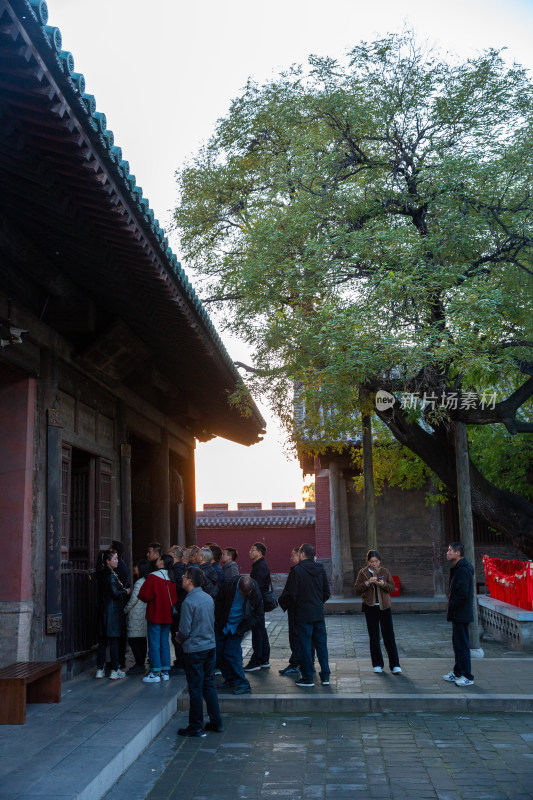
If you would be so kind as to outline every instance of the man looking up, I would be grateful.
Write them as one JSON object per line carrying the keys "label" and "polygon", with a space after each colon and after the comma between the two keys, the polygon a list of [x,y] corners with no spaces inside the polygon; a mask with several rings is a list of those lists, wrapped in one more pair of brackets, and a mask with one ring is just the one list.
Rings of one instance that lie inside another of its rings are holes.
{"label": "man looking up", "polygon": [[[270,646],[265,624],[264,611],[258,624],[252,630],[252,654],[249,662],[244,668],[244,672],[251,672],[270,667],[269,659],[270,653]],[[258,586],[262,597],[269,590],[271,582],[270,570],[264,557],[266,553],[266,547],[262,542],[257,542],[250,547],[249,556],[252,562],[250,577],[255,580]]]}
{"label": "man looking up", "polygon": [[212,542],[208,542],[204,544],[204,548],[209,548],[211,551],[213,560],[211,561],[212,565],[217,572],[219,588],[223,582],[224,578],[223,570],[221,564],[222,550],[218,544]]}
{"label": "man looking up", "polygon": [[196,564],[202,571],[206,580],[205,579],[204,591],[208,593],[214,600],[219,592],[219,582],[217,572],[212,563],[212,551],[206,547],[201,547],[196,554]]}
{"label": "man looking up", "polygon": [[468,625],[473,621],[474,577],[474,566],[464,558],[464,546],[459,542],[452,542],[449,546],[447,552],[447,559],[452,565],[450,570],[447,615],[447,620],[452,622],[452,642],[455,658],[455,664],[452,672],[443,676],[444,681],[453,682],[458,686],[463,687],[473,685],[474,677],[471,671],[471,660]]}
{"label": "man looking up", "polygon": [[221,558],[221,563],[225,581],[240,575],[239,568],[237,562],[238,553],[234,548],[228,547],[223,550]]}
{"label": "man looking up", "polygon": [[[178,636],[178,640],[183,649],[184,668],[187,680],[190,702],[188,727],[178,729],[178,735],[192,737],[205,737],[205,731],[221,732],[223,728],[216,689],[214,683],[215,654],[214,611],[214,600],[202,590],[201,586],[204,580],[202,573],[197,567],[189,567],[182,578],[182,585],[187,595],[182,606]],[[203,727],[203,699],[205,700],[210,721]]]}
{"label": "man looking up", "polygon": [[315,548],[310,544],[305,543],[299,549],[299,562],[294,568],[284,592],[287,602],[287,607],[293,609],[301,676],[296,685],[302,687],[314,687],[312,650],[314,646],[320,665],[320,677],[322,685],[330,685],[330,671],[328,657],[326,628],[324,618],[324,603],[330,596],[330,588],[324,567],[315,561]]}

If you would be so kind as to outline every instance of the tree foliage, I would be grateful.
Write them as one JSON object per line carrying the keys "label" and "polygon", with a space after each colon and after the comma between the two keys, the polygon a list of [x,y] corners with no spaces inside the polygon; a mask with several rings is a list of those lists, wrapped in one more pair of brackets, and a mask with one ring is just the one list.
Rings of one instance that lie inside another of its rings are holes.
{"label": "tree foliage", "polygon": [[[533,88],[524,69],[506,65],[500,53],[493,49],[463,63],[452,63],[419,47],[409,33],[355,46],[344,62],[311,56],[308,69],[297,67],[262,86],[249,82],[204,148],[179,174],[180,202],[175,214],[184,252],[202,282],[206,302],[224,309],[226,323],[250,344],[254,354],[253,379],[291,426],[290,388],[295,385],[305,409],[306,437],[313,430],[311,447],[342,441],[365,397],[385,388],[397,399],[391,409],[375,411],[400,443],[421,458],[451,490],[455,490],[454,421],[480,426],[502,424],[511,436],[530,437],[533,427],[530,400],[533,393],[532,257]],[[523,498],[523,481],[515,484],[513,493],[496,490],[472,464],[473,508],[524,551],[533,553],[533,507]],[[441,400],[413,409],[402,402],[402,392]],[[464,403],[471,391],[497,393],[495,404]],[[494,478],[494,471],[475,445],[476,464]]]}

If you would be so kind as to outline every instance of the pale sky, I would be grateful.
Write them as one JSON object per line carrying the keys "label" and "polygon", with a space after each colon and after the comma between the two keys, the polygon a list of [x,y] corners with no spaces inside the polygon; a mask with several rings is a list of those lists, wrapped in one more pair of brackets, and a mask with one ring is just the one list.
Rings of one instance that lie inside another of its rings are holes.
{"label": "pale sky", "polygon": [[[508,47],[509,57],[532,69],[533,0],[447,0],[446,4],[424,0],[328,0],[272,0],[268,4],[243,0],[198,0],[194,3],[178,0],[48,0],[49,24],[61,28],[64,49],[73,52],[76,71],[84,73],[88,93],[95,95],[97,110],[105,112],[108,124],[162,227],[167,227],[176,198],[174,171],[210,137],[217,119],[222,116],[249,76],[261,82],[294,63],[304,63],[310,53],[338,57],[362,40],[371,40],[402,29],[405,25],[415,30],[418,39],[465,58],[489,47]],[[197,446],[197,508],[208,502],[228,502],[232,509],[239,502],[259,501],[268,509],[272,501],[293,500],[301,507],[302,476],[298,463],[283,453],[283,435],[264,407],[260,406],[269,426],[264,442],[249,448],[219,439]],[[221,335],[232,358],[246,361],[246,352],[240,343]],[[179,243],[170,236],[174,251],[180,258]]]}

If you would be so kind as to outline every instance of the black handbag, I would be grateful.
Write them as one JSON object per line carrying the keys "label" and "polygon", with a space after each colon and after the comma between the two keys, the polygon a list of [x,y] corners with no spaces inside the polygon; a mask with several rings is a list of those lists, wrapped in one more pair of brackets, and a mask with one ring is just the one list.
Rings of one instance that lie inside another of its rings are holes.
{"label": "black handbag", "polygon": [[270,582],[270,587],[263,595],[263,602],[265,614],[273,610],[278,607],[278,599],[273,589],[272,582]]}

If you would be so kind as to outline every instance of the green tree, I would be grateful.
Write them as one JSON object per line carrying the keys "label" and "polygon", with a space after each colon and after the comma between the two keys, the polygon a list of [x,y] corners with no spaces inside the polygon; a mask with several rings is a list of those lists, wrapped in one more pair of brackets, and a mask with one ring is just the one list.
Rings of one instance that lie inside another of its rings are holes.
{"label": "green tree", "polygon": [[[298,67],[263,86],[250,82],[219,123],[211,140],[178,175],[181,198],[175,215],[185,254],[205,288],[205,301],[224,309],[226,323],[253,348],[252,376],[290,427],[293,423],[289,398],[294,384],[305,407],[305,437],[315,430],[314,448],[341,441],[353,429],[356,413],[379,390],[387,390],[396,400],[387,409],[373,408],[397,440],[427,464],[447,487],[455,492],[454,423],[461,420],[471,426],[503,425],[511,436],[530,437],[533,427],[530,399],[533,395],[532,260],[533,89],[526,73],[519,65],[507,66],[500,53],[492,50],[463,63],[452,63],[419,47],[410,33],[355,47],[345,62],[311,57],[308,70]],[[516,485],[514,492],[494,485],[471,463],[473,510],[533,557],[533,507]],[[471,402],[473,390],[497,395],[497,402]],[[416,393],[430,402],[412,409],[404,398]]]}
{"label": "green tree", "polygon": [[315,482],[311,482],[306,484],[302,487],[302,500],[305,504],[305,502],[315,502]]}

